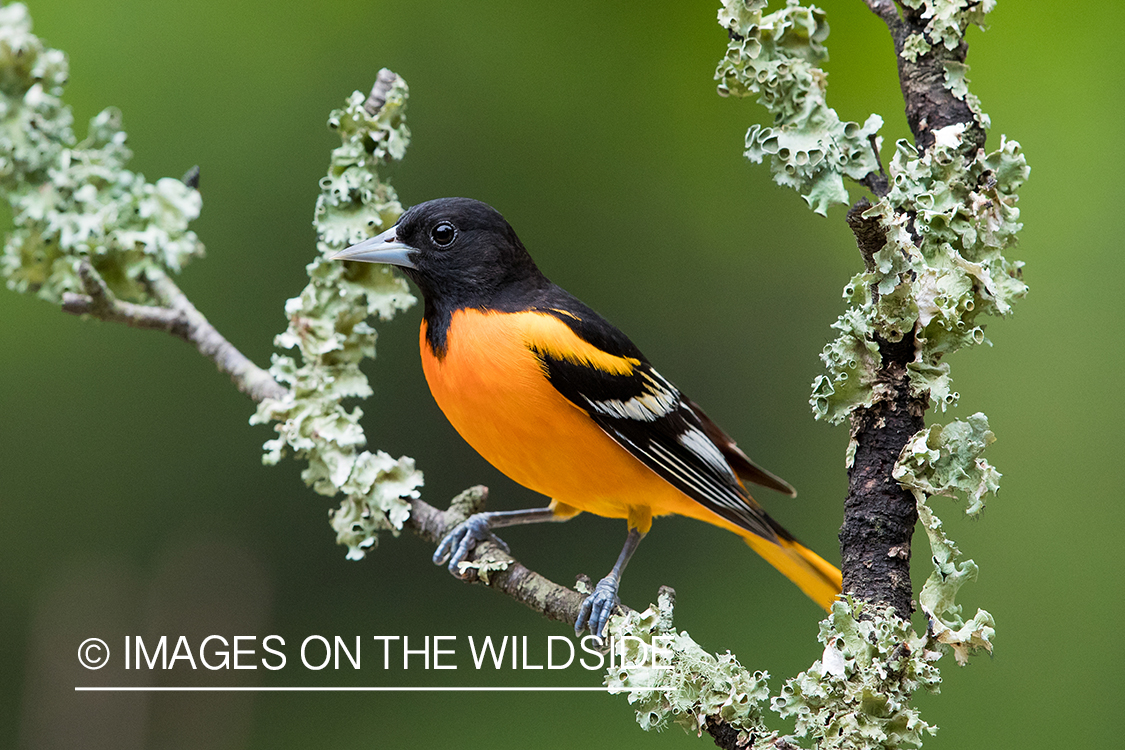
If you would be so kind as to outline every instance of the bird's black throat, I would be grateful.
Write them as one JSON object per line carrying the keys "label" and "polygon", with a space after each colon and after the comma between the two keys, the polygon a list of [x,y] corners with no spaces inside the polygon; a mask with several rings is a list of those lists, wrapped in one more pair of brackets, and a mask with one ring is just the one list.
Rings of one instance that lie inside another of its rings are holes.
{"label": "bird's black throat", "polygon": [[415,278],[415,274],[409,274],[419,286],[424,298],[424,319],[426,323],[426,341],[433,356],[439,360],[444,359],[448,346],[447,338],[453,315],[456,311],[465,309],[509,313],[540,309],[561,290],[532,266],[534,273],[523,273],[520,277],[495,285],[478,282],[461,285],[442,284],[439,288],[428,287],[427,280]]}

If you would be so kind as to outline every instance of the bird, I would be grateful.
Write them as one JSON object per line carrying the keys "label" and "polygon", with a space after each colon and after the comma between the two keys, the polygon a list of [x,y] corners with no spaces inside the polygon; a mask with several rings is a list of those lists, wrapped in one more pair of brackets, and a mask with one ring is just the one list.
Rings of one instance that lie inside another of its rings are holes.
{"label": "bird", "polygon": [[691,400],[657,370],[625,334],[543,274],[503,215],[486,203],[466,198],[442,198],[413,205],[394,226],[331,256],[335,260],[396,265],[419,288],[425,304],[418,338],[423,370],[433,397],[451,424],[477,453],[514,481],[551,499],[545,508],[477,513],[446,533],[432,559],[460,578],[460,564],[483,539],[508,548],[494,530],[515,525],[568,520],[583,512],[627,521],[626,541],[613,568],[583,600],[574,628],[601,637],[617,604],[622,573],[655,517],[678,513],[732,531],[826,610],[841,591],[841,571],[799,542],[767,514],[745,488],[748,482],[795,497],[791,484],[757,465]]}

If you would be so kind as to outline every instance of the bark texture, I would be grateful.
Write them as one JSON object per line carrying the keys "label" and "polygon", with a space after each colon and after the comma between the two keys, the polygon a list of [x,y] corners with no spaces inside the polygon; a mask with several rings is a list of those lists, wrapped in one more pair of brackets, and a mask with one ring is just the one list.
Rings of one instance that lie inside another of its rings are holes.
{"label": "bark texture", "polygon": [[893,606],[900,617],[909,618],[912,607],[912,589],[910,575],[911,539],[917,520],[917,507],[914,497],[892,477],[894,466],[906,442],[923,427],[927,402],[910,395],[906,366],[914,357],[914,337],[912,332],[897,343],[878,341],[883,363],[879,374],[886,396],[871,407],[857,410],[851,417],[852,438],[857,443],[854,460],[849,472],[849,490],[845,505],[845,520],[840,532],[844,592],[870,602]]}
{"label": "bark texture", "polygon": [[[490,572],[486,581],[471,573],[463,580],[481,583],[516,600],[545,617],[573,626],[585,596],[577,591],[558,584],[531,570],[516,560],[498,545],[485,541],[477,545],[467,558],[471,562],[486,562],[496,566],[507,566],[502,570]],[[418,536],[436,546],[447,532],[472,514],[483,510],[488,491],[486,487],[477,486],[467,490],[453,500],[448,510],[442,511],[420,500],[411,501],[411,514],[406,523]]]}
{"label": "bark texture", "polygon": [[[844,592],[874,604],[893,606],[900,617],[909,618],[913,607],[910,574],[911,539],[917,519],[916,501],[891,475],[905,442],[923,427],[929,400],[911,395],[906,365],[915,358],[915,336],[913,330],[896,343],[877,338],[881,358],[876,401],[871,407],[858,409],[851,415],[851,434],[857,448],[849,472],[849,488],[840,536]],[[955,97],[945,85],[946,64],[963,64],[968,50],[964,42],[951,51],[932,39],[930,51],[908,61],[901,54],[908,37],[924,33],[926,23],[919,10],[898,6],[891,0],[864,0],[869,8],[885,22],[892,36],[907,119],[917,148],[923,152],[934,144],[933,131],[957,123],[964,123],[966,148],[974,150],[984,145],[985,133],[966,102]],[[886,242],[885,232],[876,219],[864,219],[862,214],[871,204],[862,198],[846,216],[867,269],[873,269],[873,256]],[[886,180],[864,181],[878,197],[887,194]]]}

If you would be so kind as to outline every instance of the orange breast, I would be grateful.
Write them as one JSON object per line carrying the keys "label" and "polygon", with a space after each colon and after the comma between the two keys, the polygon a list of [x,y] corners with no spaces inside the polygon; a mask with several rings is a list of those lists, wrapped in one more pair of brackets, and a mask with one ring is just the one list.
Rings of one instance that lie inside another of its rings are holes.
{"label": "orange breast", "polygon": [[695,517],[733,530],[733,526],[671,486],[608,436],[581,410],[552,388],[530,343],[550,350],[578,345],[578,356],[592,359],[605,369],[630,367],[629,360],[609,355],[577,339],[566,325],[552,316],[533,312],[506,313],[460,310],[453,314],[447,338],[447,354],[440,360],[433,356],[426,340],[426,323],[422,324],[420,340],[424,373],[436,402],[459,433],[483,457],[516,482],[574,508],[607,517],[628,518],[632,507],[636,518],[673,513]]}

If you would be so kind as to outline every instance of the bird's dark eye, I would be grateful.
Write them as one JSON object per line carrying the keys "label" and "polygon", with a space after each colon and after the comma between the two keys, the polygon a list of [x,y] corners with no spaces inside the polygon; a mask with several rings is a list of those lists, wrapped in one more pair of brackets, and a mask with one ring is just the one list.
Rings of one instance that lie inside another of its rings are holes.
{"label": "bird's dark eye", "polygon": [[455,227],[447,221],[443,221],[434,226],[431,232],[431,238],[435,244],[441,247],[448,247],[455,239],[457,232]]}

